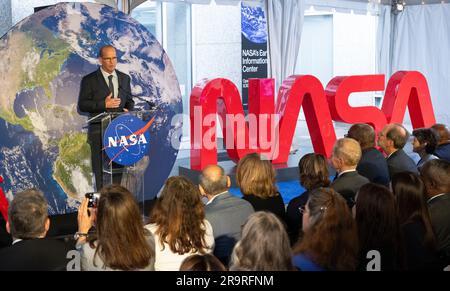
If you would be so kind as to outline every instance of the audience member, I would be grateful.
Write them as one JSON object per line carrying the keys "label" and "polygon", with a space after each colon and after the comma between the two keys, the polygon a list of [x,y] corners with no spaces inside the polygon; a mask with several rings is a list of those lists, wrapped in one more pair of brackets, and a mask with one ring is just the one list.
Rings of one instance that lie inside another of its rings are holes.
{"label": "audience member", "polygon": [[437,246],[438,250],[444,258],[450,265],[450,184],[450,162],[439,159],[428,161],[421,169],[421,176],[424,182],[428,200],[427,202],[432,224],[437,240]]}
{"label": "audience member", "polygon": [[442,124],[436,124],[431,127],[437,132],[437,133],[439,137],[438,144],[438,145],[434,153],[434,155],[442,159],[446,160],[450,162],[450,131],[448,127],[446,125]]}
{"label": "audience member", "polygon": [[152,211],[150,218],[150,224],[145,226],[151,231],[155,237],[156,258],[155,265],[156,270],[174,271],[179,269],[182,262],[186,257],[195,254],[212,253],[214,245],[214,238],[212,226],[205,218],[205,213],[200,193],[199,188],[186,178],[179,176],[175,176],[169,178],[166,182],[161,194],[156,203]]}
{"label": "audience member", "polygon": [[442,270],[443,266],[439,262],[436,250],[436,239],[432,228],[431,221],[425,198],[425,190],[423,182],[417,174],[408,172],[395,174],[392,181],[392,187],[398,209],[400,226],[402,231],[405,245],[406,265],[408,270]]}
{"label": "audience member", "polygon": [[362,152],[361,158],[356,169],[359,174],[367,178],[371,182],[380,184],[388,187],[390,181],[387,163],[381,152],[375,148],[375,132],[372,126],[364,123],[358,123],[351,126],[346,137],[355,139],[360,144]]}
{"label": "audience member", "polygon": [[302,213],[298,210],[305,206],[308,200],[310,191],[320,187],[328,187],[330,183],[328,169],[326,159],[322,154],[310,153],[303,156],[300,160],[298,165],[300,182],[301,186],[307,190],[300,195],[294,198],[288,203],[286,219],[288,229],[288,233],[292,244],[298,240],[299,233],[302,229]]}
{"label": "audience member", "polygon": [[320,188],[315,190],[311,191],[309,199],[303,210],[303,225],[304,235],[294,248],[294,264],[299,270],[306,271],[344,271],[355,270],[357,261],[358,247],[358,241],[355,223],[344,198],[332,189],[328,188]]}
{"label": "audience member", "polygon": [[412,159],[405,153],[403,149],[408,139],[408,132],[402,125],[398,124],[387,124],[379,134],[378,139],[378,144],[383,150],[387,156],[387,162],[389,171],[390,179],[397,173],[407,171],[417,173],[417,169],[416,165]]}
{"label": "audience member", "polygon": [[417,168],[419,168],[428,161],[434,159],[438,158],[433,154],[437,146],[438,139],[437,135],[433,129],[425,128],[421,128],[419,129],[415,129],[412,134],[414,138],[412,142],[413,147],[413,151],[417,153],[421,157],[417,164]]}
{"label": "audience member", "polygon": [[237,183],[243,195],[243,199],[247,200],[253,207],[255,211],[269,211],[275,213],[284,223],[285,219],[285,206],[282,198],[275,184],[275,172],[270,161],[266,160],[258,154],[255,153],[249,154],[239,161],[237,166],[236,177]]}
{"label": "audience member", "polygon": [[192,255],[184,259],[180,267],[180,271],[227,271],[227,270],[220,260],[214,256],[210,254],[203,254],[205,255],[195,254],[197,255]]}
{"label": "audience member", "polygon": [[31,270],[38,271],[65,270],[68,262],[66,257],[70,249],[64,242],[45,238],[50,225],[50,221],[48,217],[48,204],[42,192],[36,189],[31,189],[16,194],[8,209],[8,221],[6,225],[7,231],[11,234],[13,241],[11,246],[0,250],[0,270],[20,271]]}
{"label": "audience member", "polygon": [[242,230],[242,239],[236,244],[232,254],[230,270],[233,271],[285,271],[294,270],[292,263],[292,255],[288,236],[284,226],[277,216],[270,212],[264,211],[260,211],[251,215]]}
{"label": "audience member", "polygon": [[[84,199],[78,211],[78,222],[79,226],[77,247],[81,253],[81,269],[89,271],[112,270],[154,270],[155,256],[155,242],[151,233],[144,228],[143,220],[133,194],[123,187],[118,185],[110,185],[102,188],[100,192],[100,196],[97,209],[88,209],[88,198]],[[87,237],[89,231],[93,224],[95,218],[96,224],[95,237]]]}
{"label": "audience member", "polygon": [[356,198],[356,202],[354,210],[358,233],[360,249],[358,270],[366,270],[370,259],[366,258],[369,251],[378,251],[380,255],[381,261],[379,266],[381,271],[392,270],[400,270],[404,268],[404,249],[401,235],[395,198],[389,189],[383,186],[374,183],[370,183],[361,187]]}
{"label": "audience member", "polygon": [[228,190],[231,184],[230,178],[225,173],[222,167],[215,165],[210,165],[204,169],[200,178],[200,183],[199,188],[201,193],[208,201],[205,207],[205,214],[206,218],[212,225],[215,241],[214,255],[221,260],[221,262],[227,266],[233,249],[235,244],[240,238],[241,228],[249,217],[254,211],[250,203],[244,200],[229,194]]}
{"label": "audience member", "polygon": [[357,192],[362,185],[369,183],[369,180],[365,177],[362,176],[355,170],[361,157],[361,149],[359,144],[356,140],[349,138],[343,138],[337,140],[334,146],[332,154],[331,161],[338,174],[337,178],[332,183],[330,187],[343,196],[349,206],[352,207],[354,202],[354,198]]}

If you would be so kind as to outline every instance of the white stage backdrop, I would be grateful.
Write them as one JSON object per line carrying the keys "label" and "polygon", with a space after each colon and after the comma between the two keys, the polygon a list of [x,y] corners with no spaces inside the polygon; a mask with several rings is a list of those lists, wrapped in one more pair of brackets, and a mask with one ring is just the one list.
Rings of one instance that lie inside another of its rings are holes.
{"label": "white stage backdrop", "polygon": [[450,4],[436,4],[432,5],[425,5],[407,6],[404,12],[400,13],[396,18],[396,23],[393,34],[392,71],[405,70],[417,70],[421,72],[426,76],[432,97],[433,105],[437,121],[444,124],[450,125],[450,33]]}

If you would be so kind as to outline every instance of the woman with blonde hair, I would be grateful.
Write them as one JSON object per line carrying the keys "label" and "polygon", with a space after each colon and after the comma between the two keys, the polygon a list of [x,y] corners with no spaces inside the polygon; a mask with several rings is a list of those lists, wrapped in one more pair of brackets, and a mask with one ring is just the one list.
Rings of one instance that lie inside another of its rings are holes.
{"label": "woman with blonde hair", "polygon": [[285,222],[285,206],[282,198],[275,184],[275,171],[270,161],[265,159],[260,155],[256,153],[252,153],[247,155],[238,162],[236,173],[236,177],[237,183],[243,195],[243,199],[247,200],[253,207],[255,211],[268,211],[276,214],[283,223]]}
{"label": "woman with blonde hair", "polygon": [[358,240],[356,226],[346,202],[343,197],[331,188],[319,188],[311,192],[307,204],[300,210],[303,214],[303,227],[304,235],[294,247],[294,264],[299,270],[306,271],[349,271],[356,270],[358,250]]}
{"label": "woman with blonde hair", "polygon": [[187,257],[194,254],[203,254],[212,252],[214,244],[214,238],[211,224],[205,218],[204,207],[201,198],[199,188],[186,178],[179,176],[169,178],[166,182],[163,190],[152,211],[150,219],[150,224],[146,226],[152,233],[155,237],[156,258],[155,265],[155,270],[179,270],[182,261]]}
{"label": "woman with blonde hair", "polygon": [[290,271],[295,270],[292,264],[292,255],[289,239],[283,224],[274,214],[264,211],[259,211],[251,215],[244,226],[242,232],[242,239],[236,244],[232,254],[230,271]]}
{"label": "woman with blonde hair", "polygon": [[[111,185],[102,188],[100,192],[100,197],[98,203],[98,208],[88,210],[88,198],[84,200],[79,208],[78,221],[79,226],[77,246],[81,253],[81,269],[90,271],[117,270],[154,270],[155,252],[154,238],[151,233],[144,228],[142,217],[134,197],[126,188],[118,185]],[[96,222],[96,231],[92,237],[86,237],[95,220]]]}

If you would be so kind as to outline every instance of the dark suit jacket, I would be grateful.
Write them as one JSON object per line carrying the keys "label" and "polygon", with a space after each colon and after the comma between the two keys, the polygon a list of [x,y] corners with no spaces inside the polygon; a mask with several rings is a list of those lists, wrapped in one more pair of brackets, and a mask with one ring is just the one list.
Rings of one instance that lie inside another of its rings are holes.
{"label": "dark suit jacket", "polygon": [[293,244],[298,241],[300,231],[302,228],[302,221],[303,215],[300,211],[299,208],[303,206],[307,203],[309,196],[309,191],[306,191],[300,195],[294,198],[290,201],[287,207],[286,216],[286,221],[288,229],[288,233],[290,238],[291,244]]}
{"label": "dark suit jacket", "polygon": [[134,107],[134,102],[131,94],[130,77],[126,74],[116,70],[119,86],[118,91],[118,95],[121,100],[120,107],[113,109],[105,109],[105,99],[110,93],[109,87],[104,78],[100,69],[99,69],[83,77],[81,82],[78,106],[80,111],[90,113],[90,118],[102,112],[122,112],[124,107],[125,108],[131,111]]}
{"label": "dark suit jacket", "polygon": [[450,141],[449,143],[443,144],[437,147],[434,153],[434,155],[442,159],[446,160],[450,162]]}
{"label": "dark suit jacket", "polygon": [[28,270],[39,271],[66,270],[66,266],[69,261],[66,257],[68,252],[71,249],[63,242],[58,240],[44,239],[32,239],[20,241],[9,247],[0,250],[0,270],[12,270],[23,271]]}
{"label": "dark suit jacket", "polygon": [[248,201],[253,207],[255,211],[268,211],[273,213],[278,216],[283,223],[285,223],[285,206],[282,197],[280,193],[278,193],[278,195],[264,199],[254,195],[245,195],[244,194],[243,199]]}
{"label": "dark suit jacket", "polygon": [[437,239],[437,243],[439,252],[445,255],[447,260],[450,260],[450,192],[441,196],[435,198],[428,202],[428,206],[431,218],[432,225]]}
{"label": "dark suit jacket", "polygon": [[389,171],[390,179],[396,174],[402,172],[410,172],[417,173],[417,168],[415,162],[402,150],[404,149],[399,149],[386,159],[387,161]]}
{"label": "dark suit jacket", "polygon": [[252,205],[248,202],[237,197],[233,196],[227,192],[216,197],[215,197],[213,201],[205,206],[205,211],[206,219],[210,222],[213,229],[213,233],[215,238],[215,242],[214,255],[223,261],[227,265],[235,243],[241,238],[241,229],[250,215],[254,212]]}
{"label": "dark suit jacket", "polygon": [[372,147],[368,149],[363,150],[361,159],[356,169],[359,174],[367,178],[371,182],[383,185],[388,186],[390,181],[389,174],[388,166],[386,160],[381,152],[376,149]]}
{"label": "dark suit jacket", "polygon": [[361,187],[362,186],[370,182],[366,177],[362,176],[356,171],[348,172],[341,174],[337,179],[333,181],[330,187],[342,195],[346,200],[349,207],[352,207],[354,203],[354,199],[356,194]]}

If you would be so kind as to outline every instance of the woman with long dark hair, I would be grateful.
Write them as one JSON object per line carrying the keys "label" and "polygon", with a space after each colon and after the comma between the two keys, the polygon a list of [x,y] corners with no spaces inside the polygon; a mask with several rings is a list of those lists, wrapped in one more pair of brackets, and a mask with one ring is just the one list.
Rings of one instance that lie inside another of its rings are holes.
{"label": "woman with long dark hair", "polygon": [[303,214],[303,228],[304,234],[299,241],[294,247],[294,264],[299,270],[306,271],[348,271],[355,270],[357,261],[358,247],[358,241],[355,223],[345,200],[343,197],[331,188],[319,188],[311,191],[307,204],[301,210]]}
{"label": "woman with long dark hair", "polygon": [[358,270],[367,270],[367,264],[371,261],[367,257],[369,251],[377,251],[380,255],[381,261],[380,270],[400,270],[404,268],[404,249],[402,241],[396,204],[393,194],[388,188],[374,183],[368,183],[360,188],[356,198],[356,203],[354,207],[355,215],[355,219],[357,226],[360,249]]}
{"label": "woman with long dark hair", "polygon": [[426,202],[424,184],[421,179],[417,174],[409,172],[395,174],[392,180],[392,187],[396,200],[399,216],[399,220],[405,244],[405,250],[407,269],[412,270],[419,270],[442,269],[437,256],[436,241],[435,235],[432,228],[431,221]]}
{"label": "woman with long dark hair", "polygon": [[[97,209],[91,209],[88,213],[88,199],[84,200],[79,209],[78,219],[79,229],[79,238],[77,244],[81,254],[81,270],[154,270],[155,254],[155,250],[154,239],[151,233],[144,228],[142,217],[134,197],[126,188],[118,185],[111,185],[102,188],[100,192],[100,196]],[[87,238],[87,234],[94,222],[94,218],[96,223],[96,229],[93,236]]]}
{"label": "woman with long dark hair", "polygon": [[150,224],[146,226],[155,236],[155,245],[156,253],[155,270],[179,270],[182,261],[187,257],[194,254],[203,254],[212,252],[214,244],[214,238],[211,224],[205,218],[204,207],[202,203],[199,188],[186,178],[179,176],[175,176],[168,179],[151,213]]}

